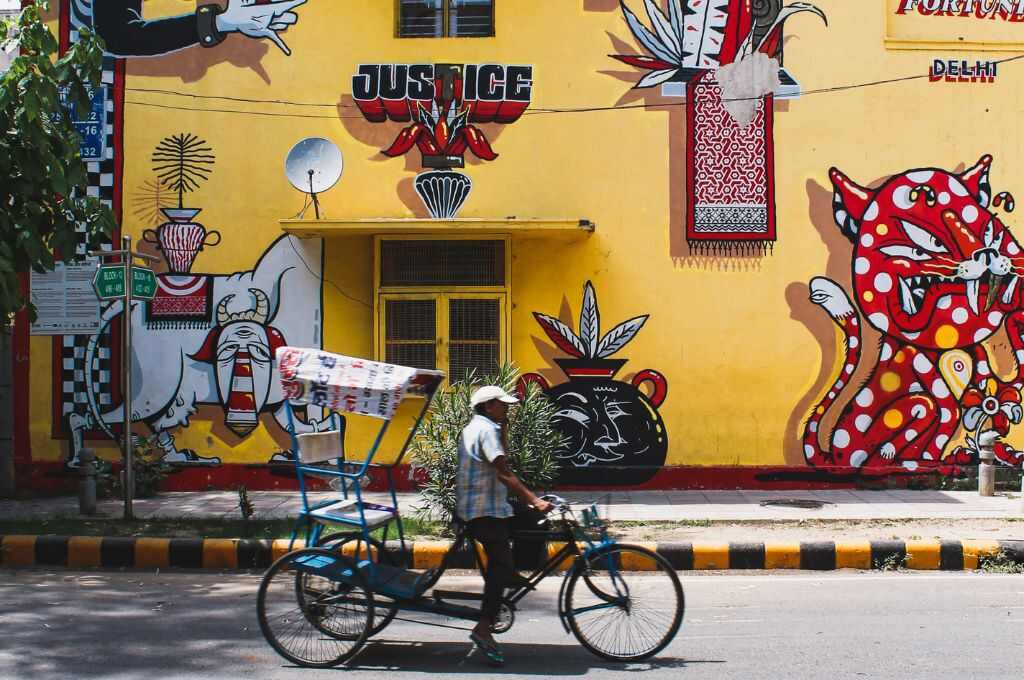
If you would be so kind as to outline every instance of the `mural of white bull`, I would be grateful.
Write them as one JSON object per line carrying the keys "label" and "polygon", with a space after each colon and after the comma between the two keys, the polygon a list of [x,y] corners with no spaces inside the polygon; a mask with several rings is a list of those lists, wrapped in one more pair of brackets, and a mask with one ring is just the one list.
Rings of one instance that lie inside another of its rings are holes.
{"label": "mural of white bull", "polygon": [[[132,421],[146,423],[164,452],[163,461],[182,463],[219,463],[220,459],[200,456],[190,450],[176,448],[172,429],[186,427],[200,405],[220,405],[225,409],[225,426],[244,438],[257,427],[260,413],[270,411],[283,429],[287,426],[284,398],[273,360],[278,345],[322,347],[322,241],[283,236],[271,245],[252,270],[228,275],[195,275],[160,280],[162,289],[174,282],[184,282],[180,301],[172,296],[164,308],[196,314],[195,291],[200,290],[209,310],[204,318],[200,303],[198,321],[162,322],[147,311],[144,302],[132,303]],[[99,333],[91,338],[85,353],[89,412],[68,415],[72,449],[67,465],[76,468],[85,432],[98,428],[114,439],[112,426],[124,423],[122,404],[101,411],[95,399],[93,371],[100,336],[123,311],[123,301],[116,301],[104,309]],[[329,421],[309,412],[309,422],[296,422],[300,433],[328,428]]]}

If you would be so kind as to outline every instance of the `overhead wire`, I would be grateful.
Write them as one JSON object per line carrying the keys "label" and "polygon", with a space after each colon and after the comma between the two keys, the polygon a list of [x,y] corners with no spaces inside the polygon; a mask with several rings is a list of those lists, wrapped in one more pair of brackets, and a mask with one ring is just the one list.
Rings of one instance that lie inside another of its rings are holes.
{"label": "overhead wire", "polygon": [[[330,103],[322,102],[307,102],[282,99],[266,99],[202,94],[163,89],[126,87],[127,92],[183,97],[201,100],[219,100],[237,103],[337,109],[342,108],[358,108],[354,105],[341,102]],[[172,110],[248,115],[272,117],[335,120],[344,119],[362,120],[363,115],[323,115],[244,110],[222,108],[192,107],[128,100],[126,104]],[[533,107],[526,110],[523,116],[582,113],[639,109],[666,108],[685,106],[685,102],[654,102],[650,103],[626,104],[607,106],[560,107]],[[851,84],[811,89],[800,93],[800,97],[840,92],[925,79],[930,77],[927,73],[910,75]],[[1024,54],[991,61],[998,65],[1017,61],[1024,58]],[[722,101],[754,101],[762,97],[724,97]]]}

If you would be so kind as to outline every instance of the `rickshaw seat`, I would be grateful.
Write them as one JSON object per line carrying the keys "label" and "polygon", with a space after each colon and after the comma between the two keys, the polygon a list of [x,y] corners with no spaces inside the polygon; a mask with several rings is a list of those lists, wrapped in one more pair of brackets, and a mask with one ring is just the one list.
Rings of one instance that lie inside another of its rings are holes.
{"label": "rickshaw seat", "polygon": [[[395,508],[349,499],[342,499],[332,503],[311,509],[306,515],[310,518],[323,524],[338,523],[362,526],[364,518],[366,528],[371,529],[384,525],[396,518],[398,512]],[[362,506],[362,516],[359,510]]]}

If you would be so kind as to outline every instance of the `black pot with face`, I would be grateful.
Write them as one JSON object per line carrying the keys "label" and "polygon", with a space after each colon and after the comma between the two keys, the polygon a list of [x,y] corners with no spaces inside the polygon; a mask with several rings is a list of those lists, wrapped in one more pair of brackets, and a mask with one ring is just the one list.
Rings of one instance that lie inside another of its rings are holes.
{"label": "black pot with face", "polygon": [[[667,451],[667,433],[658,409],[667,394],[667,380],[659,373],[649,370],[638,373],[631,383],[614,380],[614,376],[627,360],[554,359],[570,380],[548,389],[547,394],[557,406],[555,425],[570,441],[558,454],[561,469],[559,484],[610,486],[636,485],[649,481],[665,463]],[[650,397],[638,388],[648,382],[653,389]]]}

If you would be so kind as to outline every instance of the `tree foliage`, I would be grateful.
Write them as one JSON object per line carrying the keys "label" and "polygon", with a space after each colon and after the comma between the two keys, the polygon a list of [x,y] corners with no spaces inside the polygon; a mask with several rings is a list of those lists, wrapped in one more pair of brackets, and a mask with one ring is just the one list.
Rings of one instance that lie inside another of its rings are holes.
{"label": "tree foliage", "polygon": [[[480,385],[497,385],[510,392],[515,389],[519,376],[514,366],[505,363],[495,374],[478,381],[472,373],[465,381],[453,383],[448,391],[438,394],[425,421],[420,428],[411,446],[413,463],[426,472],[427,478],[420,490],[425,505],[419,510],[422,515],[450,522],[455,510],[455,483],[458,466],[458,437],[475,413],[470,404],[471,393]],[[524,483],[536,492],[550,486],[559,474],[555,452],[566,444],[566,439],[554,426],[555,406],[535,383],[528,383],[519,404],[512,406],[509,412],[508,437],[510,466]]]}
{"label": "tree foliage", "polygon": [[96,198],[86,196],[87,173],[80,154],[80,139],[69,115],[64,115],[59,92],[64,88],[68,100],[80,111],[90,110],[89,86],[99,86],[102,64],[103,46],[100,38],[87,29],[81,30],[80,39],[59,56],[59,43],[43,19],[48,7],[46,0],[34,0],[13,20],[0,23],[0,44],[17,44],[20,52],[0,79],[0,123],[4,133],[0,138],[0,257],[0,320],[28,305],[32,319],[35,315],[32,305],[20,292],[19,274],[53,270],[56,262],[73,261],[83,236],[76,231],[76,225],[84,225],[86,243],[92,248],[115,227],[112,213]]}

